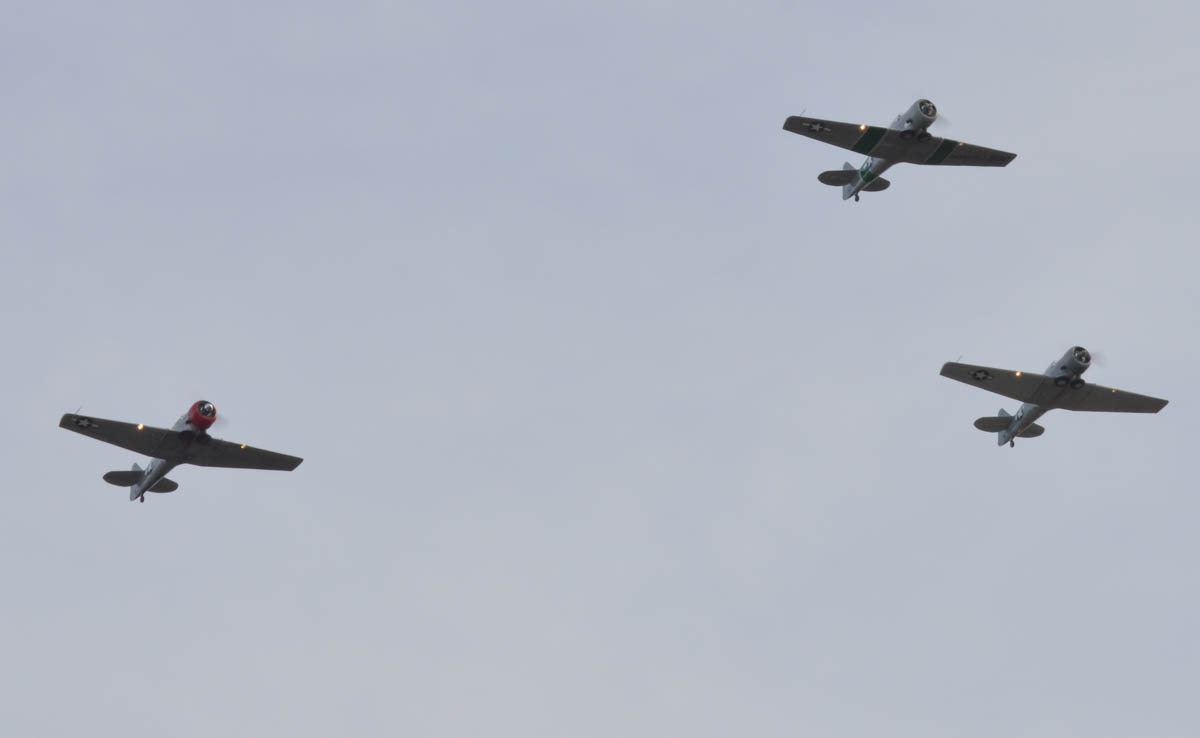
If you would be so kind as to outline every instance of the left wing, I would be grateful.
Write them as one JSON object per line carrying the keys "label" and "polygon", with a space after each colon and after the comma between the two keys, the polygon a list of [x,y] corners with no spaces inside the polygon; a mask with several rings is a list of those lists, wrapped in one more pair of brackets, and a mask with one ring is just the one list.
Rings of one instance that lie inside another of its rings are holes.
{"label": "left wing", "polygon": [[[896,152],[894,160],[909,163],[929,165],[986,166],[1003,167],[1016,158],[1016,154],[971,144],[946,138],[934,137],[924,142],[904,142],[900,140],[898,132],[891,132],[899,143],[905,144],[904,150]],[[882,154],[883,158],[893,158]]]}
{"label": "left wing", "polygon": [[188,456],[187,463],[211,467],[239,468],[290,471],[296,468],[304,459],[301,458],[213,438],[205,444],[193,443]]}
{"label": "left wing", "polygon": [[1059,403],[1055,407],[1073,410],[1103,412],[1157,413],[1167,404],[1167,400],[1123,391],[1095,384],[1088,383],[1077,390],[1069,389],[1063,392]]}
{"label": "left wing", "polygon": [[1089,383],[1078,389],[1057,386],[1052,378],[1041,374],[948,362],[941,369],[941,375],[1023,402],[1029,402],[1048,409],[1064,409],[1082,411],[1156,413],[1167,404],[1166,400],[1137,394]]}

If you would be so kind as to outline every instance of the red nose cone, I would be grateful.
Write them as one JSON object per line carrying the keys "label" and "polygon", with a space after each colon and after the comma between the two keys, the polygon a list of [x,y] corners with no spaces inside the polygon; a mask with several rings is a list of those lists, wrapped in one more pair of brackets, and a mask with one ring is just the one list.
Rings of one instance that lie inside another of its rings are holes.
{"label": "red nose cone", "polygon": [[189,410],[188,417],[190,424],[195,427],[202,430],[206,430],[215,422],[217,415],[215,406],[209,402],[201,400],[193,404]]}

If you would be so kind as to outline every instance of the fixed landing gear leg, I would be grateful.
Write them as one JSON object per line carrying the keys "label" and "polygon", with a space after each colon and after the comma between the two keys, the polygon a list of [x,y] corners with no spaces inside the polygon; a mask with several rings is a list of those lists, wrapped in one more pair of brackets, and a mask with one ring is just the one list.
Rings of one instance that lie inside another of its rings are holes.
{"label": "fixed landing gear leg", "polygon": [[1016,447],[1015,446],[1015,440],[1010,440],[1009,443],[1010,448]]}
{"label": "fixed landing gear leg", "polygon": [[855,194],[854,196],[854,200],[855,202],[859,202],[860,200],[860,198],[858,194]]}

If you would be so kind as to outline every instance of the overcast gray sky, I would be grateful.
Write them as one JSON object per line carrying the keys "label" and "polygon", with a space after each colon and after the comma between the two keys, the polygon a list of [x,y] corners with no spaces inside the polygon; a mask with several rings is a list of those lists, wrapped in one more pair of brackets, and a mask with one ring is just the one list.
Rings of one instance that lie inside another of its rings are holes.
{"label": "overcast gray sky", "polygon": [[[7,735],[819,736],[825,738],[1174,738],[1200,734],[1196,518],[1196,208],[1198,57],[1194,10],[1180,3],[594,3],[152,3],[12,2],[0,31],[0,256],[5,348],[7,501],[0,523],[0,731]],[[166,425],[202,396],[230,419],[220,436],[306,457],[293,474],[180,467],[178,492],[134,506],[99,476],[142,459],[56,428],[62,411]],[[1020,154],[1006,170],[896,167],[890,190],[847,204],[815,174],[860,158],[780,130],[790,113],[886,125],[918,96],[931,98],[952,122],[947,135]],[[1089,379],[1172,401],[1158,417],[1050,413],[1044,437],[999,450],[971,421],[1015,404],[937,376],[947,359],[1038,371],[1076,342],[1101,355]]]}

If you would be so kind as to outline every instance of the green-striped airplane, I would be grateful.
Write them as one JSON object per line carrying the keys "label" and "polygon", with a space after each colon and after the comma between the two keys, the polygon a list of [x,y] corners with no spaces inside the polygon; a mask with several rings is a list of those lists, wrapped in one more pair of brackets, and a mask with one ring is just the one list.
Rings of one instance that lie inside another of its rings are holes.
{"label": "green-striped airplane", "polygon": [[861,191],[873,192],[885,190],[891,183],[879,176],[894,164],[903,162],[928,165],[1005,166],[1015,158],[1015,154],[965,143],[932,135],[927,129],[938,118],[936,106],[929,100],[921,99],[896,118],[889,128],[795,116],[786,119],[783,129],[868,156],[866,160],[858,170],[846,162],[841,170],[825,171],[818,175],[818,180],[824,184],[843,187],[843,200],[853,197],[857,202]]}

